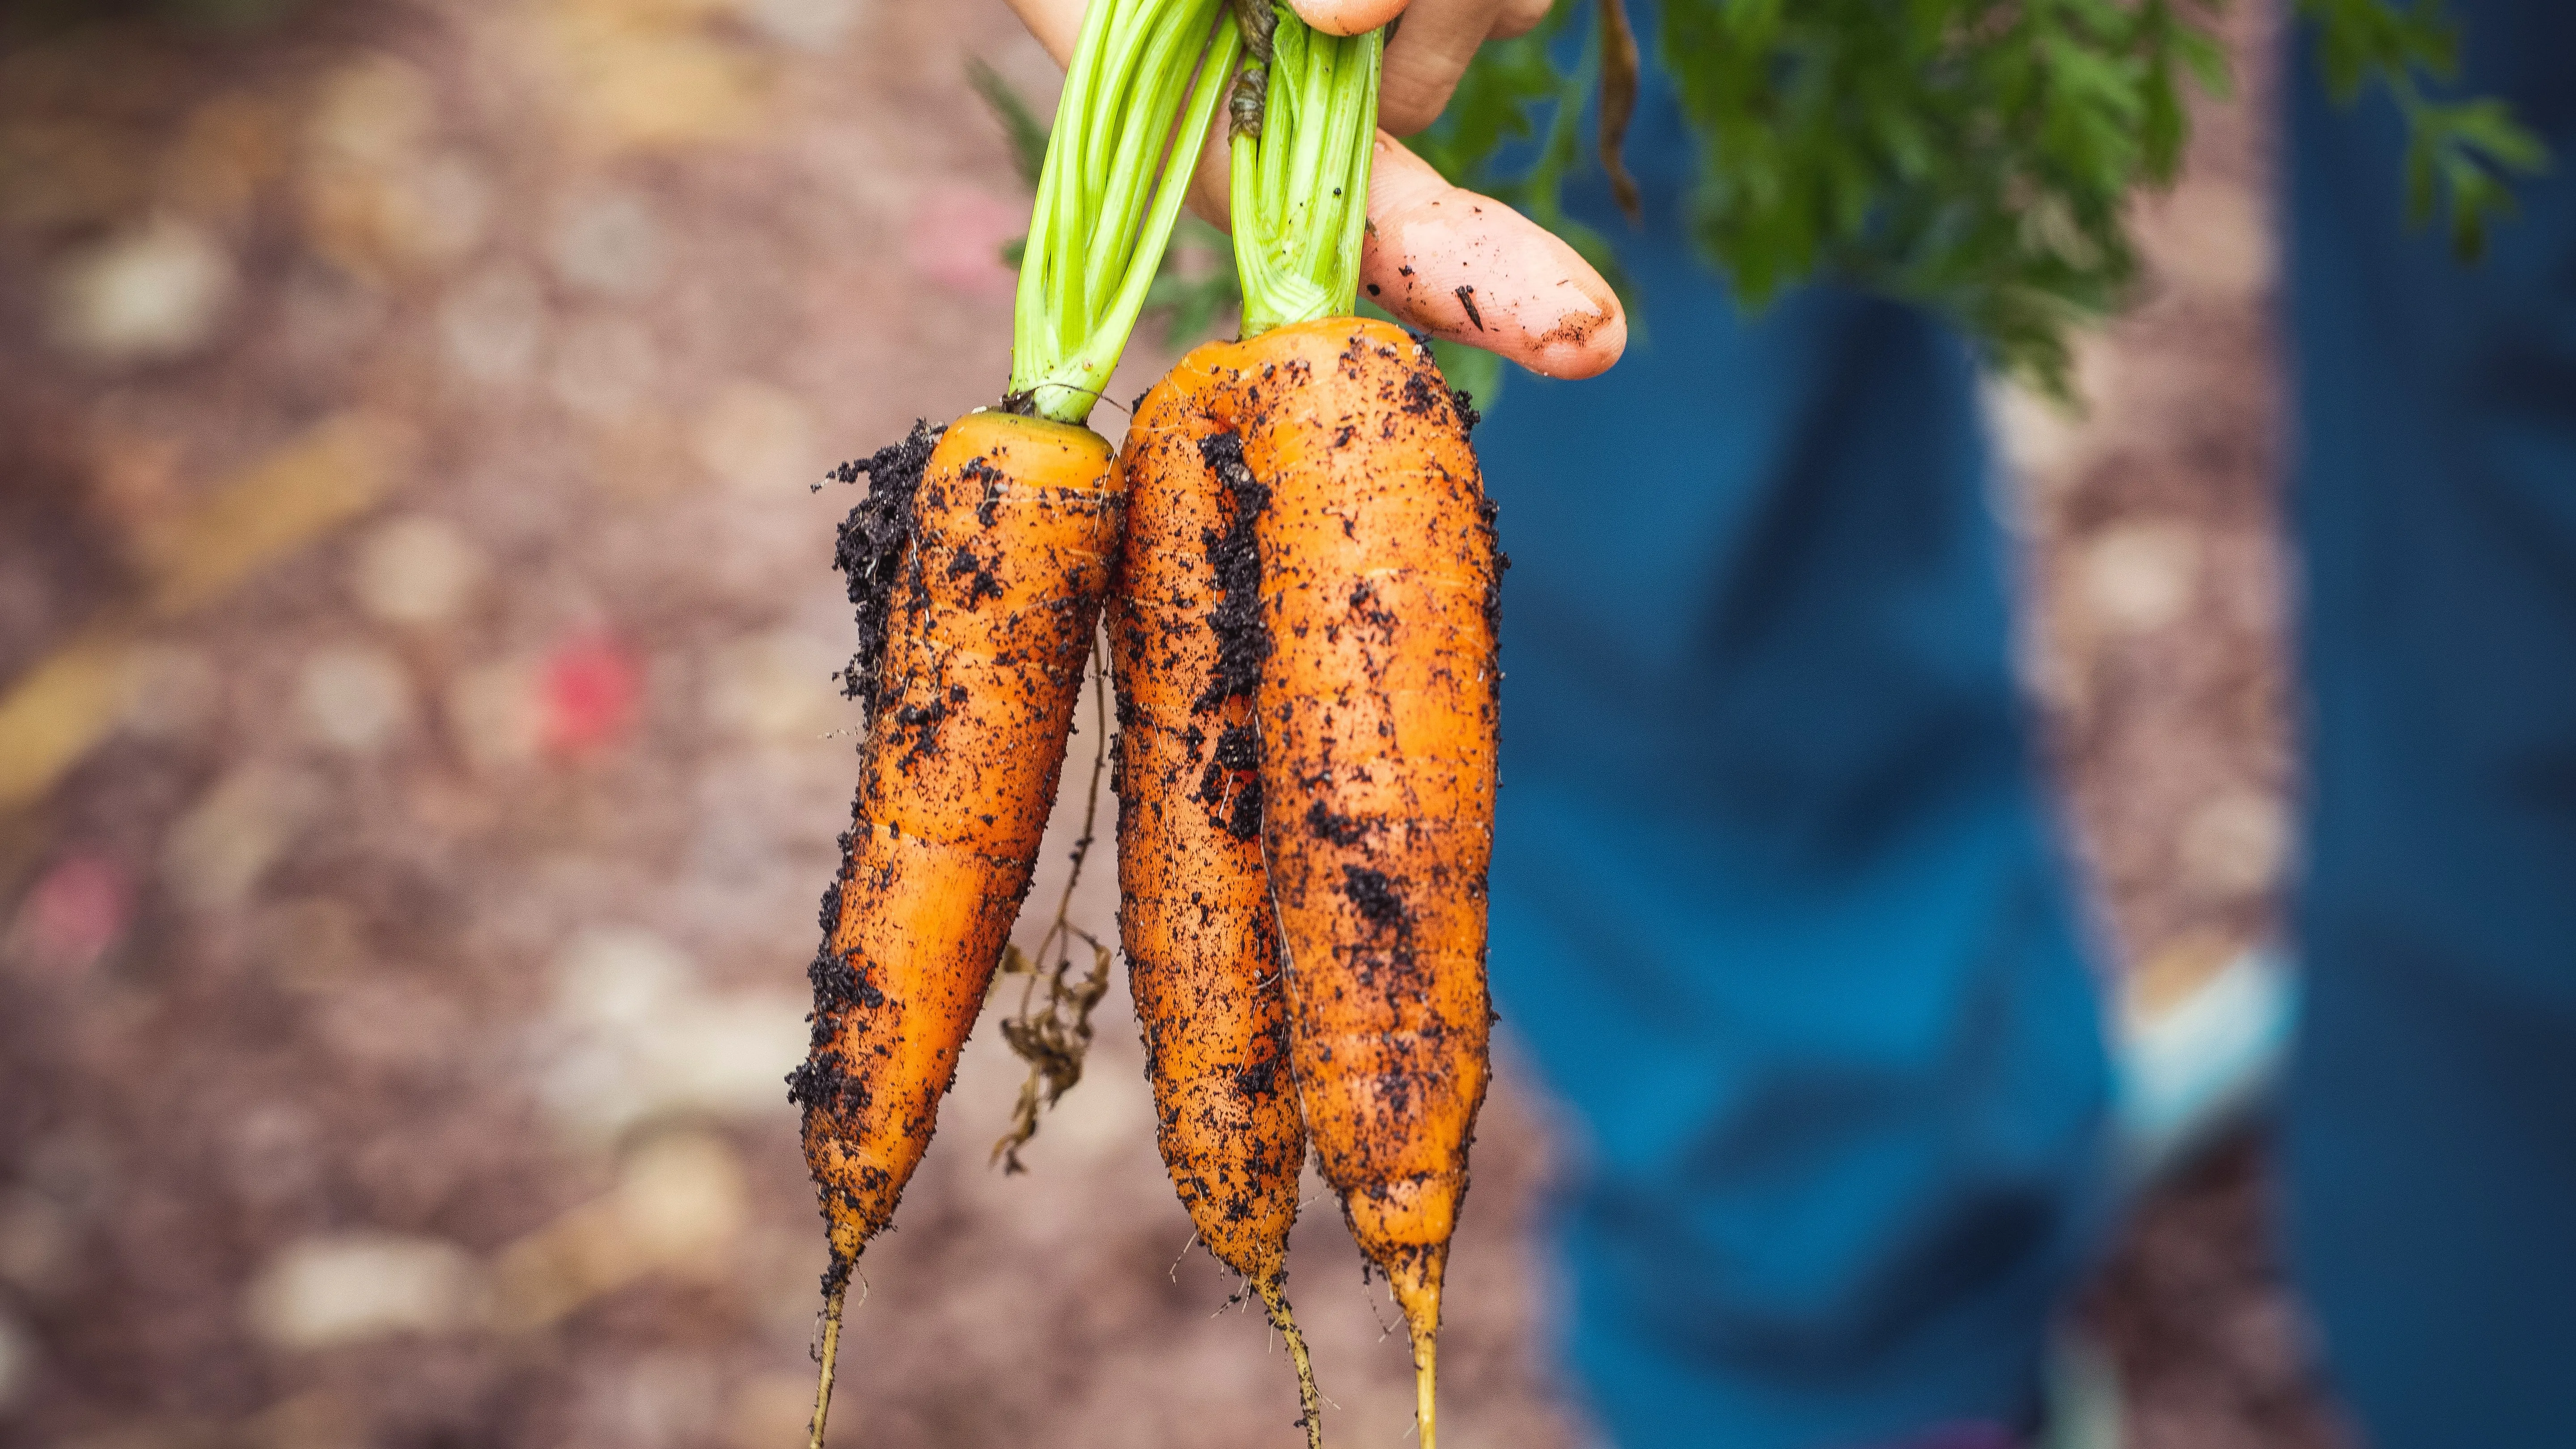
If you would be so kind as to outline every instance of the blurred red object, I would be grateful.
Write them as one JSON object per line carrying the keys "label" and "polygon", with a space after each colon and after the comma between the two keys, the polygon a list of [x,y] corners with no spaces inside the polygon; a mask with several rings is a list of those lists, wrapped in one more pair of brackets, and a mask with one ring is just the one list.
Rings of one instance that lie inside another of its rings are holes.
{"label": "blurred red object", "polygon": [[92,855],[76,855],[59,862],[42,877],[22,902],[13,933],[18,950],[48,969],[67,974],[87,969],[123,936],[131,917],[134,899],[133,884],[124,869],[112,860]]}
{"label": "blurred red object", "polygon": [[599,635],[575,639],[560,646],[544,662],[540,687],[542,712],[541,744],[549,756],[578,757],[622,742],[633,730],[642,681],[642,667],[636,656],[613,637]]}

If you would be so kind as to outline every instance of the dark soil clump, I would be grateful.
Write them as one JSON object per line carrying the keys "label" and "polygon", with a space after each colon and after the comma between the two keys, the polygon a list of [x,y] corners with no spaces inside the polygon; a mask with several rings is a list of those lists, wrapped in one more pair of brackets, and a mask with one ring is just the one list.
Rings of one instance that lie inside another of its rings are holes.
{"label": "dark soil clump", "polygon": [[1344,865],[1345,893],[1365,918],[1378,929],[1401,931],[1410,925],[1411,913],[1392,879],[1385,872],[1358,866]]}
{"label": "dark soil clump", "polygon": [[873,721],[879,672],[885,656],[894,591],[918,527],[913,501],[943,428],[923,420],[917,421],[903,442],[879,450],[867,459],[846,462],[829,474],[829,481],[854,482],[864,473],[870,480],[869,495],[852,509],[838,530],[834,565],[847,579],[848,595],[855,608],[858,642],[850,663],[841,675],[845,696],[862,702]]}
{"label": "dark soil clump", "polygon": [[1201,540],[1222,592],[1208,622],[1218,638],[1218,661],[1213,677],[1193,707],[1198,713],[1212,711],[1230,697],[1250,697],[1257,687],[1263,662],[1272,649],[1259,609],[1260,565],[1253,524],[1268,501],[1269,490],[1255,479],[1245,461],[1241,436],[1226,432],[1201,443],[1202,455],[1228,490],[1234,505],[1234,518],[1224,533],[1205,531]]}

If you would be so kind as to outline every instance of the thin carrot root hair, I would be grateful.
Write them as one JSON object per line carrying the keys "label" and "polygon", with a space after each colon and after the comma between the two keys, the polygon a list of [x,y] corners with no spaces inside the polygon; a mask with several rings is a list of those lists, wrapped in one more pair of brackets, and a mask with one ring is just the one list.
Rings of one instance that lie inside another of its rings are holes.
{"label": "thin carrot root hair", "polygon": [[1281,1283],[1269,1282],[1254,1285],[1271,1323],[1280,1332],[1289,1352],[1298,1379],[1301,1410],[1300,1424],[1305,1429],[1309,1449],[1323,1449],[1321,1398],[1307,1344],[1295,1321]]}
{"label": "thin carrot root hair", "polygon": [[[1006,945],[997,974],[1026,977],[1017,1011],[997,1026],[1007,1045],[1030,1068],[1015,1105],[1012,1127],[993,1145],[991,1159],[1002,1164],[1007,1176],[1026,1172],[1018,1152],[1036,1136],[1042,1115],[1079,1081],[1094,1037],[1093,1013],[1108,991],[1114,952],[1094,934],[1072,922],[1070,906],[1096,838],[1099,804],[1109,756],[1108,672],[1096,638],[1090,663],[1094,692],[1094,746],[1082,826],[1071,852],[1071,866],[1050,923],[1031,954]],[[1078,941],[1091,951],[1090,971],[1074,979],[1072,946]],[[1042,1003],[1036,994],[1042,981],[1046,992]]]}
{"label": "thin carrot root hair", "polygon": [[808,1449],[824,1449],[829,1406],[836,1379],[837,1357],[851,1267],[836,1261],[832,1273],[832,1281],[826,1292],[822,1316],[822,1338],[816,1353],[818,1376],[815,1406],[810,1420]]}

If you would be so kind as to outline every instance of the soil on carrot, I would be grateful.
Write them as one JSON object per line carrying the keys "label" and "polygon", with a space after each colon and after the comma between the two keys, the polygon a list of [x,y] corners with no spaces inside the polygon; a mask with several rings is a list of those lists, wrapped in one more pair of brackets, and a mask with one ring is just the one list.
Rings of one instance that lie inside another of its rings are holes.
{"label": "soil on carrot", "polygon": [[1229,699],[1250,697],[1258,687],[1262,665],[1273,649],[1260,606],[1261,567],[1255,540],[1255,522],[1269,499],[1269,490],[1255,479],[1246,463],[1240,435],[1220,432],[1201,443],[1201,453],[1225,489],[1234,514],[1225,533],[1206,532],[1201,541],[1221,591],[1207,621],[1217,638],[1219,651],[1216,672],[1193,707],[1200,713],[1210,712]]}
{"label": "soil on carrot", "polygon": [[[904,440],[874,452],[869,458],[842,463],[828,478],[846,485],[865,475],[870,481],[868,496],[852,507],[839,530],[833,564],[845,577],[848,596],[855,610],[856,646],[843,676],[845,694],[874,710],[898,581],[913,550],[917,519],[913,504],[930,458],[945,428],[917,419]],[[990,523],[989,502],[983,519]]]}

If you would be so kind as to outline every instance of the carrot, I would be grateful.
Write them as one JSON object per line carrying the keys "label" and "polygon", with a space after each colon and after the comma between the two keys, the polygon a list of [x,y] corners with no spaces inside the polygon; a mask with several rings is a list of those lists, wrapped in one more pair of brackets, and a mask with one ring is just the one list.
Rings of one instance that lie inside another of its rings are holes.
{"label": "carrot", "polygon": [[1265,864],[1286,957],[1295,1067],[1307,1128],[1357,1244],[1388,1279],[1410,1328],[1422,1443],[1433,1444],[1436,1341],[1448,1245],[1468,1182],[1468,1147],[1487,1083],[1491,1009],[1485,974],[1486,891],[1496,779],[1498,554],[1464,415],[1423,346],[1388,324],[1339,316],[1284,327],[1238,345],[1228,421],[1240,429],[1245,463],[1269,491],[1256,525],[1268,654],[1257,691]]}
{"label": "carrot", "polygon": [[871,460],[873,496],[844,531],[844,560],[860,603],[864,646],[872,612],[883,641],[876,666],[853,673],[873,720],[842,866],[822,906],[826,943],[809,970],[815,994],[810,1058],[790,1079],[790,1098],[804,1107],[804,1144],[830,1231],[825,1354],[836,1348],[841,1300],[859,1252],[888,1221],[931,1136],[935,1117],[1029,882],[1057,779],[1102,596],[1118,550],[1119,515],[1106,443],[1085,428],[998,412],[975,412],[932,440],[929,428]]}
{"label": "carrot", "polygon": [[1158,1115],[1158,1143],[1180,1199],[1209,1252],[1243,1277],[1287,1342],[1299,1379],[1302,1417],[1311,1449],[1322,1446],[1320,1404],[1305,1343],[1285,1297],[1286,1253],[1306,1143],[1289,1056],[1288,1014],[1259,841],[1263,809],[1251,712],[1262,657],[1251,521],[1260,497],[1235,455],[1210,459],[1234,439],[1216,432],[1201,403],[1211,376],[1185,359],[1140,402],[1119,459],[1128,522],[1125,574],[1110,603],[1109,625],[1118,697],[1117,777],[1121,932]]}
{"label": "carrot", "polygon": [[1183,201],[1189,157],[1164,165],[1177,137],[1197,140],[1212,119],[1239,42],[1213,0],[1098,0],[1087,15],[1040,179],[1016,310],[1012,373],[1002,412],[973,411],[938,434],[918,424],[908,441],[842,471],[873,485],[840,539],[862,634],[848,682],[871,721],[844,859],[821,910],[825,941],[808,972],[816,995],[808,1060],[788,1078],[829,1234],[812,1449],[822,1446],[848,1282],[864,1245],[887,1224],[932,1135],[936,1116],[1030,880],[1122,528],[1109,445],[1082,425],[1133,327]]}
{"label": "carrot", "polygon": [[1244,282],[1244,341],[1193,356],[1217,381],[1205,390],[1207,416],[1237,439],[1243,464],[1265,494],[1254,520],[1265,657],[1255,691],[1264,868],[1284,956],[1293,1062],[1306,1128],[1358,1246],[1387,1279],[1409,1325],[1422,1449],[1435,1445],[1436,1342],[1448,1247],[1468,1182],[1467,1151],[1487,1083],[1491,1009],[1485,976],[1486,887],[1496,777],[1498,552],[1462,401],[1449,391],[1426,349],[1395,327],[1352,318],[1368,193],[1381,32],[1329,39],[1282,13],[1266,45],[1246,44],[1268,67],[1263,113],[1239,118],[1231,143],[1236,261]]}

